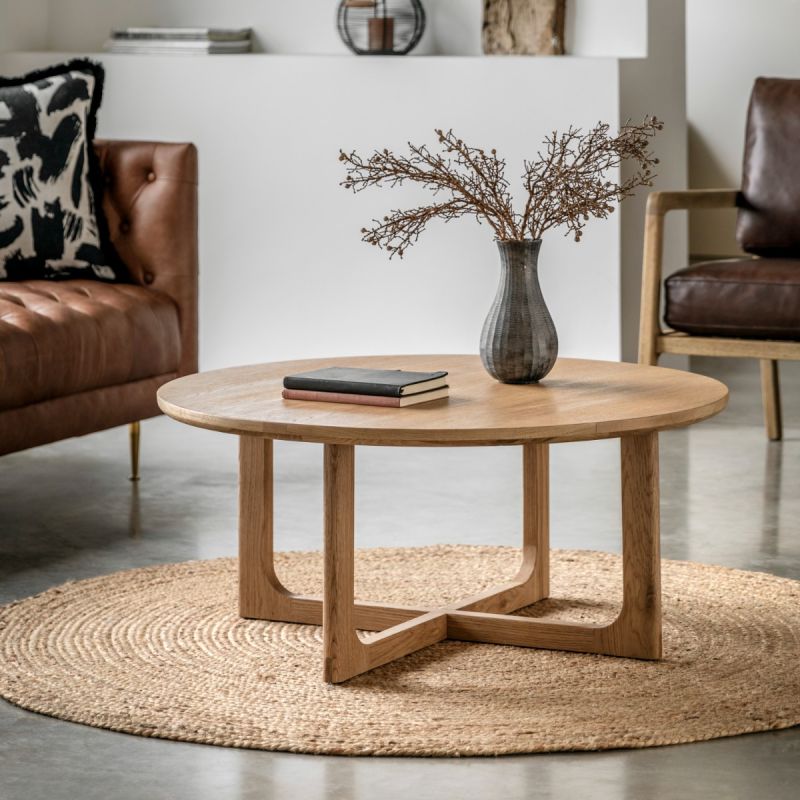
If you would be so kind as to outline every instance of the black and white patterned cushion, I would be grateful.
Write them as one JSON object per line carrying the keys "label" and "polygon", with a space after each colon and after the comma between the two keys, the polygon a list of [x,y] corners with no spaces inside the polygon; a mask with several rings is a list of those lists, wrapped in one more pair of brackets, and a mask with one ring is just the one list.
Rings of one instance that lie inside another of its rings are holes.
{"label": "black and white patterned cushion", "polygon": [[120,277],[120,264],[107,242],[99,207],[99,169],[92,147],[97,111],[101,102],[104,72],[101,65],[85,60],[77,60],[14,79],[0,79],[0,280],[87,278],[114,281]]}

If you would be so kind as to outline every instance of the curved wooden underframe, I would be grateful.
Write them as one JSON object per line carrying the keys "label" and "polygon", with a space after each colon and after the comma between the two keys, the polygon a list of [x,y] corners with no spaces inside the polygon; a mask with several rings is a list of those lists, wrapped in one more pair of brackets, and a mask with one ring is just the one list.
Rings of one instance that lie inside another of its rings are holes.
{"label": "curved wooden underframe", "polygon": [[[617,618],[608,625],[586,625],[510,615],[549,596],[549,444],[534,442],[523,445],[523,522],[522,563],[515,580],[443,607],[390,605],[354,600],[354,446],[325,444],[324,467],[325,519],[325,568],[323,597],[297,596],[283,586],[275,573],[273,554],[273,509],[272,440],[250,436],[240,436],[240,487],[239,530],[240,613],[243,617],[323,626],[324,654],[323,680],[335,684],[445,639],[451,639],[652,659],[661,658],[658,454],[657,433],[622,437],[623,606]],[[356,630],[379,631],[367,641],[360,640]]]}

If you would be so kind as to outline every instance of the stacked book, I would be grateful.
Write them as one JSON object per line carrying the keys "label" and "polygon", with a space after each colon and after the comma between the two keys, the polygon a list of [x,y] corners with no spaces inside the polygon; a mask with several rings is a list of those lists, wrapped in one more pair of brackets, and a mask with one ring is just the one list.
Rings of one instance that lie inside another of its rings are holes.
{"label": "stacked book", "polygon": [[390,407],[403,407],[448,398],[449,390],[446,382],[447,372],[416,372],[401,370],[381,370],[345,367],[330,367],[284,377],[283,399],[356,404]]}
{"label": "stacked book", "polygon": [[175,54],[232,54],[247,53],[251,51],[251,28],[231,29],[196,27],[132,27],[112,30],[110,39],[106,42],[105,49],[110,52],[115,53],[162,55]]}

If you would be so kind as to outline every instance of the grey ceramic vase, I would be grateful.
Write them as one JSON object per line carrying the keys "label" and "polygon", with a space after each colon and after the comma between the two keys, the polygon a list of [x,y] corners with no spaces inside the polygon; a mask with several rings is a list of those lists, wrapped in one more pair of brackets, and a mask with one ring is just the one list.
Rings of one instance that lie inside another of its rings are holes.
{"label": "grey ceramic vase", "polygon": [[498,241],[501,260],[501,275],[497,294],[484,324],[481,336],[480,353],[484,367],[491,376],[503,383],[520,384],[536,383],[549,373],[556,361],[558,349],[557,333],[540,288],[537,268],[541,239],[518,241]]}

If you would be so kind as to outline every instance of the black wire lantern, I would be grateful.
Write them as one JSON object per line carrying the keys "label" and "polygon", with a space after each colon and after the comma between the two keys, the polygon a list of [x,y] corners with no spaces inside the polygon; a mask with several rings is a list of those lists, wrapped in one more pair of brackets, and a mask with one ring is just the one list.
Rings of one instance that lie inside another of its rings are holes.
{"label": "black wire lantern", "polygon": [[346,45],[355,53],[361,55],[406,55],[419,43],[425,28],[425,13],[420,0],[341,0],[338,11],[337,23],[339,32]]}

